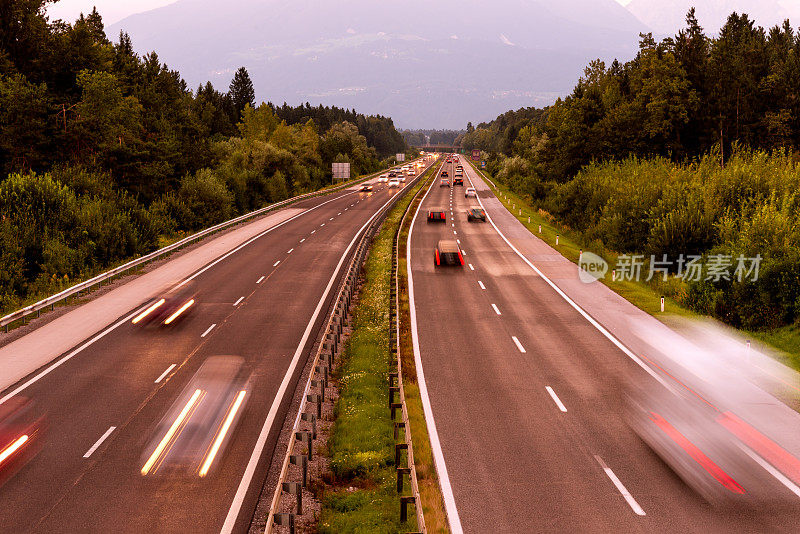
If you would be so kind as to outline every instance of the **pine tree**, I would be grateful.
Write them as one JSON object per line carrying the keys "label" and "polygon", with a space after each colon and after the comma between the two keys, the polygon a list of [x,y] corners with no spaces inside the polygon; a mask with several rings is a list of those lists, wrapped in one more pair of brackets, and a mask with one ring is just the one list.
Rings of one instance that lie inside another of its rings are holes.
{"label": "pine tree", "polygon": [[245,67],[240,67],[236,72],[230,85],[228,95],[232,104],[234,115],[232,119],[233,124],[240,121],[242,112],[248,103],[251,107],[255,107],[255,96],[253,84]]}

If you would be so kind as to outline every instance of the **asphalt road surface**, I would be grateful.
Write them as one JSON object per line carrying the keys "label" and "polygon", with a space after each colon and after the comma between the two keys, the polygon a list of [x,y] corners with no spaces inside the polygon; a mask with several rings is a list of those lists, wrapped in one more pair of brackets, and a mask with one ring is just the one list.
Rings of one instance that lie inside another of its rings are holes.
{"label": "asphalt road surface", "polygon": [[[294,204],[292,210],[308,210],[195,276],[197,303],[183,320],[170,327],[146,328],[130,323],[136,309],[117,319],[124,323],[18,393],[35,400],[47,419],[48,428],[42,451],[0,489],[0,532],[198,532],[243,531],[249,524],[285,413],[287,403],[325,315],[337,284],[346,253],[365,223],[399,190],[382,183],[370,193],[356,192],[357,187]],[[236,355],[244,358],[246,370],[252,374],[248,399],[229,446],[211,476],[141,476],[143,450],[154,437],[158,423],[203,362],[214,355]]]}
{"label": "asphalt road surface", "polygon": [[[704,502],[629,428],[622,411],[625,384],[656,385],[655,380],[594,327],[510,248],[489,222],[467,222],[466,207],[479,204],[475,198],[465,198],[464,190],[473,180],[483,198],[493,195],[465,161],[466,187],[432,187],[422,203],[410,237],[411,268],[418,351],[431,412],[441,450],[439,472],[442,477],[452,530],[474,533],[501,532],[797,532],[800,519],[795,507],[777,512],[749,508],[721,510]],[[434,248],[438,239],[457,239],[464,255],[464,267],[435,267]],[[447,224],[425,222],[427,210],[438,207],[447,209]],[[455,163],[445,167],[452,179]],[[789,491],[776,482],[775,492]]]}

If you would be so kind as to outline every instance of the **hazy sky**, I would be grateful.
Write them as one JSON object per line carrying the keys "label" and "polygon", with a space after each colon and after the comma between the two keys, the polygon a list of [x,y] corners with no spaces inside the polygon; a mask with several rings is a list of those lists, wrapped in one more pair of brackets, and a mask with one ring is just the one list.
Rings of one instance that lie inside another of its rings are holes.
{"label": "hazy sky", "polygon": [[[50,7],[48,11],[52,19],[60,18],[72,22],[82,13],[87,13],[91,11],[93,6],[97,6],[98,10],[101,14],[106,25],[112,24],[130,15],[173,3],[177,0],[61,0]],[[616,0],[622,5],[626,5],[632,0]]]}

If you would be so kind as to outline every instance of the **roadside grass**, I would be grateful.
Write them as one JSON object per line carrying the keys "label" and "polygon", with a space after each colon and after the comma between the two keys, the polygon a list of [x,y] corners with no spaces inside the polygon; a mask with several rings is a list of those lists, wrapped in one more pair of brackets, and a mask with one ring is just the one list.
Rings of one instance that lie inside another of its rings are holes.
{"label": "roadside grass", "polygon": [[[549,214],[533,209],[524,199],[496,180],[487,183],[504,206],[532,233],[544,241],[572,262],[577,264],[581,249],[597,254],[607,261],[610,266],[616,265],[618,254],[607,249],[598,241],[587,243],[579,235],[555,221]],[[690,318],[698,318],[702,316],[668,296],[675,288],[668,286],[676,280],[646,282],[642,281],[624,280],[612,281],[608,274],[601,282],[637,307],[649,314],[659,318],[668,315]],[[796,370],[800,371],[800,329],[795,325],[767,331],[741,331],[746,335],[758,340],[776,349],[779,358]],[[665,294],[665,312],[660,312],[660,297]],[[486,174],[471,161],[470,163],[477,172],[486,177]],[[559,235],[559,245],[555,244],[556,235]],[[664,291],[658,291],[663,287]]]}
{"label": "roadside grass", "polygon": [[[413,506],[409,508],[409,520],[403,524],[400,520],[400,503],[396,488],[396,471],[394,463],[394,428],[388,405],[388,374],[396,369],[390,349],[389,324],[392,244],[394,235],[403,213],[413,195],[428,180],[423,178],[391,211],[372,244],[364,269],[364,282],[354,313],[352,334],[346,345],[337,374],[341,394],[335,408],[335,419],[328,447],[332,476],[323,494],[319,533],[392,533],[418,530]],[[413,454],[417,454],[417,441]]]}

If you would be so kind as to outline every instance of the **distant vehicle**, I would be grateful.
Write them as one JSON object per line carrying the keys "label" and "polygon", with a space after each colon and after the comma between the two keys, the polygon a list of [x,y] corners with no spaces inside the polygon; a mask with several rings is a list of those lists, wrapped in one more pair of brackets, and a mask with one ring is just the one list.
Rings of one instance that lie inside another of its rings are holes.
{"label": "distant vehicle", "polygon": [[18,395],[9,399],[0,406],[0,486],[8,480],[38,453],[41,448],[46,427],[45,416],[36,409],[35,402],[26,397]]}
{"label": "distant vehicle", "polygon": [[189,314],[196,303],[196,283],[191,280],[185,280],[166,291],[162,296],[152,299],[144,309],[131,320],[132,324],[139,324],[143,325],[156,324],[163,326],[174,325]]}
{"label": "distant vehicle", "polygon": [[389,178],[388,174],[384,174],[380,175],[377,181],[380,183],[384,182],[388,182]]}
{"label": "distant vehicle", "polygon": [[435,266],[449,265],[464,266],[464,261],[460,249],[456,241],[452,240],[439,240],[435,250]]}
{"label": "distant vehicle", "polygon": [[437,207],[428,210],[427,222],[441,222],[446,223],[446,213],[444,208]]}
{"label": "distant vehicle", "polygon": [[363,183],[359,189],[360,192],[369,192],[373,191],[373,185],[371,184],[367,184],[365,183],[364,185]]}
{"label": "distant vehicle", "polygon": [[486,222],[486,214],[482,208],[472,206],[467,211],[467,217],[468,221],[479,221]]}
{"label": "distant vehicle", "polygon": [[397,175],[396,171],[390,171],[388,174],[388,178],[392,178],[397,176]]}
{"label": "distant vehicle", "polygon": [[397,174],[397,178],[403,178],[405,175],[405,173],[403,172],[398,172]]}
{"label": "distant vehicle", "polygon": [[440,187],[450,187],[451,185],[449,179],[443,178],[440,183]]}
{"label": "distant vehicle", "polygon": [[447,177],[449,177],[449,175],[448,171],[444,170],[443,169],[440,176],[444,178]]}
{"label": "distant vehicle", "polygon": [[453,184],[454,186],[459,185],[463,186],[464,185],[463,176],[456,174],[453,180]]}
{"label": "distant vehicle", "polygon": [[470,197],[477,198],[477,193],[475,189],[476,188],[470,187],[465,189],[465,198],[466,198]]}
{"label": "distant vehicle", "polygon": [[417,171],[413,168],[410,168],[407,172],[408,176],[415,176],[416,172]]}
{"label": "distant vehicle", "polygon": [[396,178],[391,178],[388,183],[388,187],[400,187],[400,179]]}

